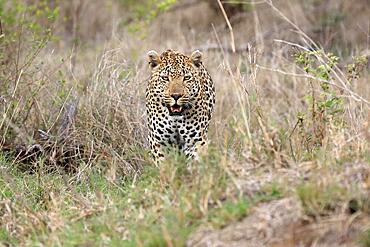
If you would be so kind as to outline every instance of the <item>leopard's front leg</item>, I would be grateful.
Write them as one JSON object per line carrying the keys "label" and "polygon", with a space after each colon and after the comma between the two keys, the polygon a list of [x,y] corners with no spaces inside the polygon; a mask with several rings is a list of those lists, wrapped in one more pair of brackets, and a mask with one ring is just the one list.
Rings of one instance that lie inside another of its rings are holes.
{"label": "leopard's front leg", "polygon": [[149,140],[151,151],[152,156],[154,161],[157,167],[164,159],[164,154],[163,145],[162,145],[157,141],[154,139],[152,134],[149,135]]}

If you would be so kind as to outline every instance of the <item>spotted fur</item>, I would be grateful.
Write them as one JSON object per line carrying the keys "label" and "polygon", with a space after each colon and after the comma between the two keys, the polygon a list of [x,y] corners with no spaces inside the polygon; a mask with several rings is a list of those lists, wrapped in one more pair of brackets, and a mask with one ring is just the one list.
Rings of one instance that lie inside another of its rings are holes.
{"label": "spotted fur", "polygon": [[164,150],[167,146],[172,146],[176,147],[190,157],[196,155],[199,148],[207,143],[207,134],[209,125],[212,115],[215,102],[215,91],[214,84],[210,75],[202,63],[202,53],[198,50],[193,52],[190,57],[175,51],[167,50],[160,55],[153,51],[148,52],[149,64],[151,68],[151,76],[146,89],[146,107],[148,119],[149,135],[149,141],[152,154],[157,163],[166,156]]}

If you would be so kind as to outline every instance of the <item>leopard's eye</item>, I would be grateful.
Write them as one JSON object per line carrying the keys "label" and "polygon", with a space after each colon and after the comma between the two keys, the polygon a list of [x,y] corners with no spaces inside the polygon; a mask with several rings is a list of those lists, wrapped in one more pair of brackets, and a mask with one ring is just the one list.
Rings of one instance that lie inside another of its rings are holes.
{"label": "leopard's eye", "polygon": [[185,76],[184,77],[184,81],[190,80],[191,78],[191,76],[187,75]]}
{"label": "leopard's eye", "polygon": [[161,76],[161,79],[165,81],[168,81],[169,80],[168,76]]}

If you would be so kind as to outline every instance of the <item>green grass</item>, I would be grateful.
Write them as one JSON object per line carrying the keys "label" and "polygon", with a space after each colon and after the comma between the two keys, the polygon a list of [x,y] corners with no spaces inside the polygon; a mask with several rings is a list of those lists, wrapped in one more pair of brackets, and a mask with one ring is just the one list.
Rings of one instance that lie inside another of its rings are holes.
{"label": "green grass", "polygon": [[361,246],[366,247],[370,247],[370,229],[369,229],[365,231],[360,237],[359,244],[360,242]]}
{"label": "green grass", "polygon": [[336,210],[338,203],[343,202],[347,197],[346,193],[347,191],[342,188],[338,185],[334,184],[324,185],[320,185],[320,183],[304,183],[297,188],[297,194],[300,199],[305,210],[307,215],[314,216],[319,216],[328,215],[330,211]]}
{"label": "green grass", "polygon": [[[109,181],[99,167],[88,169],[79,180],[73,179],[73,175],[53,173],[47,173],[40,170],[32,174],[21,171],[2,156],[1,163],[3,176],[0,177],[0,193],[2,201],[6,201],[11,209],[7,224],[2,224],[0,229],[0,241],[5,244],[20,244],[33,245],[39,243],[58,246],[72,246],[84,244],[98,246],[103,245],[120,246],[162,246],[171,243],[182,247],[190,234],[199,226],[203,224],[209,224],[215,227],[221,227],[231,222],[239,220],[247,215],[252,204],[256,203],[259,199],[254,200],[234,193],[227,193],[227,186],[230,179],[225,171],[219,154],[213,150],[210,155],[203,157],[200,162],[193,163],[190,169],[186,162],[184,157],[176,153],[169,153],[170,158],[159,168],[152,166],[145,167],[139,176],[135,175],[121,178],[114,182]],[[12,233],[11,229],[22,226],[23,230]]]}
{"label": "green grass", "polygon": [[[210,153],[190,165],[186,163],[186,158],[178,153],[170,151],[168,159],[159,167],[147,165],[140,173],[118,178],[113,181],[106,176],[103,168],[98,166],[89,168],[77,179],[75,174],[64,174],[38,169],[33,173],[25,172],[4,156],[0,156],[1,167],[0,186],[0,200],[3,204],[0,213],[2,221],[0,229],[0,243],[12,245],[27,245],[32,246],[40,244],[56,246],[73,246],[80,245],[103,246],[184,246],[191,233],[203,225],[215,228],[223,228],[248,216],[252,208],[261,203],[279,199],[290,194],[293,189],[301,201],[306,215],[316,217],[326,216],[343,205],[351,196],[349,191],[334,183],[322,184],[319,179],[299,184],[296,188],[287,189],[283,183],[269,183],[262,187],[260,191],[251,195],[242,194],[233,189],[230,174],[226,170],[222,154],[210,146]],[[364,233],[360,240],[363,246],[368,246],[368,236]],[[360,200],[360,210],[364,208]]]}
{"label": "green grass", "polygon": [[229,224],[234,221],[239,220],[243,218],[248,215],[251,204],[251,202],[246,198],[241,198],[235,201],[229,201],[223,204],[222,207],[212,210],[208,217],[208,221],[212,223],[214,226],[219,227],[223,227]]}

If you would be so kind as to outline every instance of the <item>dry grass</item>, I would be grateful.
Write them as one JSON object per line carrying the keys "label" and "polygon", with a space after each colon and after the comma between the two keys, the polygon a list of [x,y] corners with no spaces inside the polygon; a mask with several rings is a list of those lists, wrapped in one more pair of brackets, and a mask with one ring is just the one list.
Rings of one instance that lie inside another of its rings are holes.
{"label": "dry grass", "polygon": [[[26,44],[19,57],[9,56],[3,63],[0,109],[2,114],[0,124],[3,152],[0,156],[0,241],[5,245],[104,245],[153,246],[201,245],[207,242],[251,246],[263,242],[270,246],[327,246],[335,239],[336,246],[368,246],[370,173],[369,138],[369,36],[368,18],[370,10],[366,0],[358,0],[351,4],[340,1],[260,1],[250,4],[241,11],[225,7],[225,13],[230,23],[226,26],[223,13],[202,1],[171,9],[151,20],[150,24],[131,16],[121,16],[125,9],[118,1],[90,2],[80,0],[69,6],[59,2],[61,15],[69,16],[66,22],[57,19],[55,32],[62,38],[36,50]],[[149,75],[145,55],[148,50],[162,51],[169,48],[187,52],[200,48],[205,53],[205,63],[216,84],[217,96],[216,109],[210,131],[211,148],[208,154],[188,170],[183,157],[173,153],[164,165],[156,169],[148,158],[144,101],[146,81]],[[238,232],[250,234],[244,239],[238,237]],[[248,226],[261,221],[256,230]],[[338,229],[336,221],[347,227]],[[36,54],[29,61],[28,54]]]}

